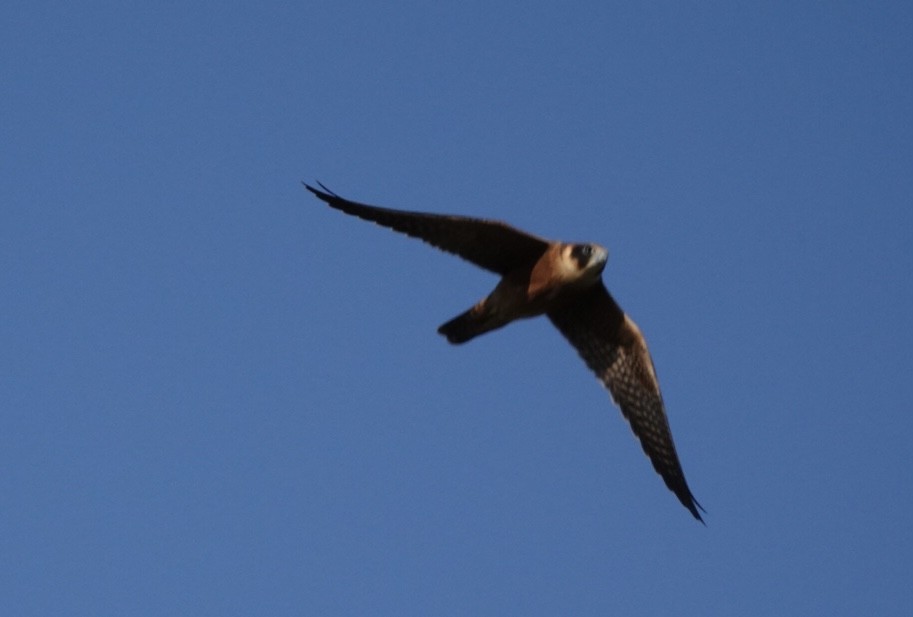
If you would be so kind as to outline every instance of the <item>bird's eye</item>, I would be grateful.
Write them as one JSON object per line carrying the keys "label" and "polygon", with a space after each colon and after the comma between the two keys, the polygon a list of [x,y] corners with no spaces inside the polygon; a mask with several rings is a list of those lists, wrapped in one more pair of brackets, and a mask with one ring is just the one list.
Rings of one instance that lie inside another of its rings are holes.
{"label": "bird's eye", "polygon": [[571,254],[575,260],[579,263],[581,267],[585,267],[588,264],[593,253],[593,248],[589,245],[576,245],[571,249]]}
{"label": "bird's eye", "polygon": [[576,245],[573,250],[574,254],[581,257],[587,258],[591,256],[593,251],[591,245]]}

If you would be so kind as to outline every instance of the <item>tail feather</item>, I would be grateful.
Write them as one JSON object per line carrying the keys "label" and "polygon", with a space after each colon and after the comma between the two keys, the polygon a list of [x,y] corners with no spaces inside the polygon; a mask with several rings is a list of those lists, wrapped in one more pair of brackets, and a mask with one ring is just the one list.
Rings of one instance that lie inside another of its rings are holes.
{"label": "tail feather", "polygon": [[483,326],[483,321],[479,319],[474,309],[470,309],[445,323],[438,328],[438,333],[444,335],[451,344],[462,344],[483,333],[488,330]]}

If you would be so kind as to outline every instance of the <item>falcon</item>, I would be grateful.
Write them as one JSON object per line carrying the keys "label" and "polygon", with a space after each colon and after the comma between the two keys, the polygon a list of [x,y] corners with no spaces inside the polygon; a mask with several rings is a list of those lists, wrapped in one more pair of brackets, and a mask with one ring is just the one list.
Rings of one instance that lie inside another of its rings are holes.
{"label": "falcon", "polygon": [[622,310],[605,287],[601,276],[608,260],[608,250],[597,244],[550,241],[521,231],[502,222],[459,216],[406,211],[377,207],[344,199],[319,183],[320,189],[303,183],[306,189],[335,209],[419,239],[439,249],[456,255],[502,277],[493,291],[469,309],[440,326],[437,331],[453,344],[460,344],[519,319],[545,315],[570,343],[611,394],[656,470],[667,486],[698,521],[704,522],[700,513],[703,509],[688,487],[673,441],[652,359],[640,329]]}

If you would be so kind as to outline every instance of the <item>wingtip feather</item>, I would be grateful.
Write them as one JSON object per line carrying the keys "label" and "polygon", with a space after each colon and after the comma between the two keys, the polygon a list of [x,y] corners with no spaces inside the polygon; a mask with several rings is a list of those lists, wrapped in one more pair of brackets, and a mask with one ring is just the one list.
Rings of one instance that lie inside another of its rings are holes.
{"label": "wingtip feather", "polygon": [[330,203],[331,201],[341,199],[338,195],[328,188],[320,181],[316,181],[316,183],[320,188],[318,189],[304,181],[301,181],[302,185],[309,191],[324,202]]}
{"label": "wingtip feather", "polygon": [[706,527],[707,523],[706,522],[701,515],[701,511],[706,514],[706,510],[691,494],[691,504],[686,503],[685,505],[695,518]]}

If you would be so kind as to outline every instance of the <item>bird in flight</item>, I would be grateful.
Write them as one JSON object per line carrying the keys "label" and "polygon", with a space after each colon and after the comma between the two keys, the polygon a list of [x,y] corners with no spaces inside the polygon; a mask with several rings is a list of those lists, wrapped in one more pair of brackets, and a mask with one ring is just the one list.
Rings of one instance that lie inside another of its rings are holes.
{"label": "bird in flight", "polygon": [[502,222],[460,216],[404,211],[367,205],[344,199],[319,183],[320,189],[304,183],[305,188],[333,208],[416,238],[501,276],[501,280],[490,294],[469,309],[440,326],[438,330],[451,344],[460,344],[519,319],[545,315],[578,352],[584,361],[605,386],[629,423],[654,467],[667,486],[698,521],[702,522],[701,507],[688,486],[674,445],[653,363],[644,338],[636,324],[624,313],[605,287],[601,275],[608,258],[608,250],[594,243],[567,243],[547,240],[516,229]]}

